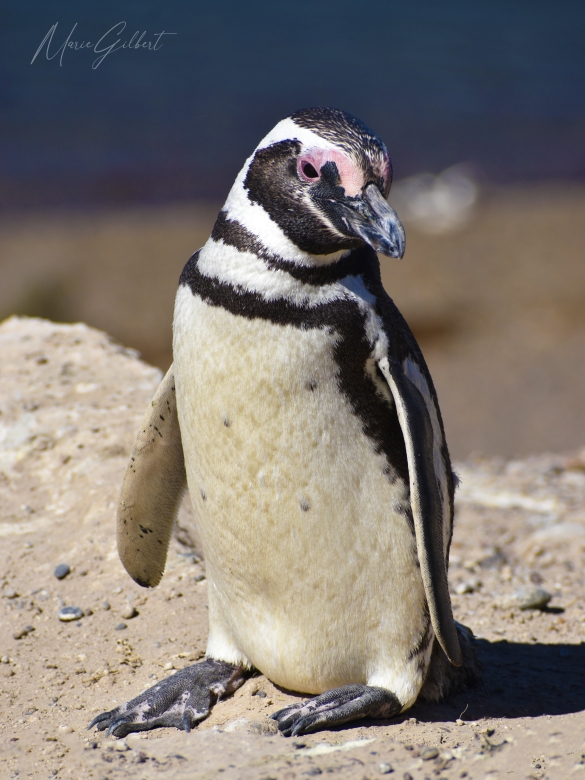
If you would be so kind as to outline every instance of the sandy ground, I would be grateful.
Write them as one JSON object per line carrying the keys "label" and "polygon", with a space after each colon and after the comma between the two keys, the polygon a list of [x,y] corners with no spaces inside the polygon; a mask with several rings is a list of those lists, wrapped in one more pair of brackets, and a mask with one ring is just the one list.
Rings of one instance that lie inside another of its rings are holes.
{"label": "sandy ground", "polygon": [[[585,415],[581,412],[585,388],[585,259],[585,186],[545,185],[484,191],[470,220],[457,231],[429,236],[407,221],[407,251],[403,262],[382,258],[383,281],[420,341],[438,389],[451,449],[458,459],[474,453],[510,456],[578,448],[585,440]],[[124,344],[137,348],[149,362],[165,370],[170,363],[172,309],[179,274],[188,257],[207,240],[220,205],[196,203],[164,207],[80,213],[63,212],[5,216],[0,221],[0,319],[16,312],[66,322],[83,321],[107,331]]]}
{"label": "sandy ground", "polygon": [[[368,722],[292,740],[276,734],[268,715],[297,697],[275,687],[263,676],[252,677],[233,697],[216,705],[209,719],[190,735],[166,729],[118,740],[85,729],[92,716],[123,701],[203,655],[207,632],[205,566],[198,556],[190,509],[184,503],[162,583],[152,591],[135,586],[122,568],[115,549],[114,522],[116,495],[138,423],[161,375],[103,333],[82,325],[69,326],[13,318],[0,326],[1,378],[0,403],[0,777],[5,778],[201,778],[299,779],[320,774],[346,778],[491,778],[574,778],[585,772],[585,593],[585,451],[520,460],[474,459],[457,464],[462,483],[458,496],[450,578],[455,616],[474,630],[484,670],[484,684],[439,705],[419,705],[391,722]],[[519,606],[536,587],[546,589],[552,597],[546,609],[521,610]],[[56,613],[64,606],[80,607],[83,618],[61,623]],[[58,564],[68,564],[71,572],[60,581],[52,573]]]}

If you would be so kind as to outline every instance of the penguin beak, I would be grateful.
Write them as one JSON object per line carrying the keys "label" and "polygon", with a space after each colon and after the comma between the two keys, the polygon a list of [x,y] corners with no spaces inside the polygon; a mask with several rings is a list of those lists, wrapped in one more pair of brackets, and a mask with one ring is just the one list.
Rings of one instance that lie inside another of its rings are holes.
{"label": "penguin beak", "polygon": [[404,228],[395,211],[391,208],[378,189],[375,184],[368,184],[361,195],[345,198],[335,204],[341,207],[339,215],[348,231],[348,235],[359,237],[369,245],[377,252],[393,258],[402,258],[405,251],[405,233]]}

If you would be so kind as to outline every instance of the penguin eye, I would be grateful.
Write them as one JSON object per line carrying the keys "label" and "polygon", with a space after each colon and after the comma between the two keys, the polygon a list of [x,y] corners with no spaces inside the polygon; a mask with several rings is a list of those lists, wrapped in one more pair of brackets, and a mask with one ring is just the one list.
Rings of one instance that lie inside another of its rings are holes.
{"label": "penguin eye", "polygon": [[319,173],[311,162],[305,160],[300,162],[299,168],[303,178],[307,180],[316,180],[320,178],[320,174]]}

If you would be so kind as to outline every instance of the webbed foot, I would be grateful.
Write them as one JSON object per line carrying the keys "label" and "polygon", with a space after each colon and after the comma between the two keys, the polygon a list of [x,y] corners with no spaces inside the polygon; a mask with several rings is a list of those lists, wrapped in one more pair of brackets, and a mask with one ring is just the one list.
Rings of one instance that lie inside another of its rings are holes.
{"label": "webbed foot", "polygon": [[180,670],[176,674],[161,681],[135,698],[111,711],[100,714],[89,724],[88,729],[96,725],[99,731],[107,730],[106,735],[112,734],[117,737],[123,737],[132,732],[148,730],[160,727],[174,727],[189,732],[191,728],[208,715],[213,704],[223,697],[230,694],[242,685],[245,680],[245,671],[240,667],[224,662],[211,659],[206,660]]}
{"label": "webbed foot", "polygon": [[349,721],[365,717],[380,718],[388,718],[400,713],[402,706],[396,696],[386,689],[358,684],[352,684],[328,691],[310,700],[289,706],[275,713],[271,717],[277,722],[279,730],[286,736],[294,736],[336,726]]}

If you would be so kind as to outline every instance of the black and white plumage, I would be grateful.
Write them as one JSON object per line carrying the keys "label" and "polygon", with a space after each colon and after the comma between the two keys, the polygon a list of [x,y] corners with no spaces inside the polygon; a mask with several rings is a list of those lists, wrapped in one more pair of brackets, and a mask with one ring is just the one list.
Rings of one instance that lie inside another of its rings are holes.
{"label": "black and white plumage", "polygon": [[411,331],[382,286],[376,251],[398,258],[404,254],[404,229],[385,199],[391,184],[391,162],[383,142],[356,118],[334,109],[307,109],[280,122],[259,145],[238,176],[206,245],[189,260],[180,278],[174,321],[174,362],[145,417],[123,485],[118,516],[118,548],[126,569],[139,584],[155,586],[162,577],[173,520],[187,481],[195,510],[207,566],[210,629],[206,665],[195,665],[91,723],[118,736],[164,724],[189,729],[207,714],[214,697],[233,691],[254,667],[280,686],[318,697],[274,714],[284,734],[299,734],[365,716],[390,717],[411,706],[421,693],[435,699],[476,674],[469,632],[453,622],[447,582],[447,563],[452,530],[454,484],[437,398],[426,364]]}

